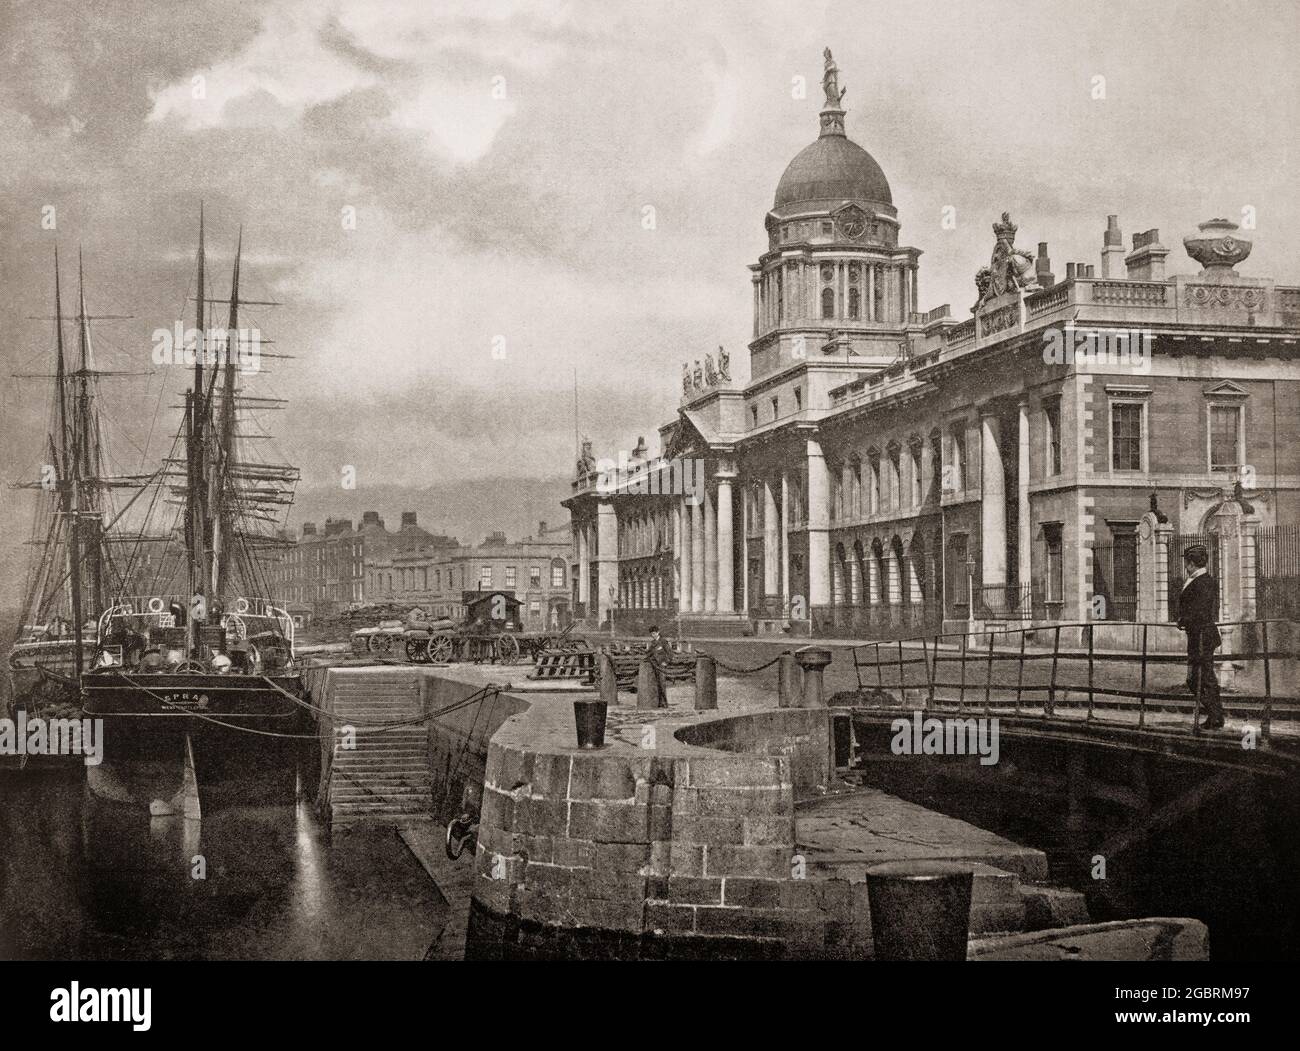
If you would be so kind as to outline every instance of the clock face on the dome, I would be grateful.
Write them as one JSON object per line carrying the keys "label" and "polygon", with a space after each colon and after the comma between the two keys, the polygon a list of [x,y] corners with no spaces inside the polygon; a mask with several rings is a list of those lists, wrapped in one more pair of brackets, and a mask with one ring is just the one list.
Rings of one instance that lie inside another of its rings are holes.
{"label": "clock face on the dome", "polygon": [[851,240],[858,240],[863,238],[867,233],[870,227],[869,218],[863,211],[855,207],[851,207],[841,212],[837,218],[838,227],[842,236]]}

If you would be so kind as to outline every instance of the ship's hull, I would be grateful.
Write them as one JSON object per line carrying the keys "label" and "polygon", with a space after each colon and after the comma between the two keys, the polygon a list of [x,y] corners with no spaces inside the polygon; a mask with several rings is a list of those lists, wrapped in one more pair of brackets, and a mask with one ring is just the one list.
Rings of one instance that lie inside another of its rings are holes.
{"label": "ship's hull", "polygon": [[315,722],[300,702],[301,682],[297,676],[262,677],[212,674],[130,673],[108,668],[83,675],[81,691],[84,716],[103,721],[103,763],[87,768],[87,783],[101,800],[165,810],[186,788],[187,766],[190,762],[202,810],[232,806],[291,804],[296,798],[299,761],[315,752]]}

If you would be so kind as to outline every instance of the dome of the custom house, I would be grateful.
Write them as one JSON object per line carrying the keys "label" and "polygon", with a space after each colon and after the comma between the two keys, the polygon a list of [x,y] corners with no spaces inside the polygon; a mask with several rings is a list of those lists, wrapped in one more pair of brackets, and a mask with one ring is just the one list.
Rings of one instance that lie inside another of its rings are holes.
{"label": "dome of the custom house", "polygon": [[852,201],[878,205],[892,205],[891,191],[882,169],[869,153],[840,133],[823,133],[820,138],[802,150],[788,165],[777,187],[774,208],[797,204]]}
{"label": "dome of the custom house", "polygon": [[846,136],[842,100],[848,89],[839,88],[837,68],[827,48],[822,86],[825,95],[824,106],[820,113],[820,133],[818,139],[806,147],[790,162],[781,178],[776,191],[774,209],[785,211],[792,205],[839,204],[849,201],[877,206],[892,213],[892,194],[883,170],[870,154]]}

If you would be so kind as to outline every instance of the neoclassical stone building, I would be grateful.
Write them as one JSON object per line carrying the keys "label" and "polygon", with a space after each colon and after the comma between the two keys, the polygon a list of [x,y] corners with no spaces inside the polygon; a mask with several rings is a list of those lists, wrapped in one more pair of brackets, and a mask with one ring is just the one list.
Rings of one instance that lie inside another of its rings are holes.
{"label": "neoclassical stone building", "polygon": [[[752,265],[753,313],[749,383],[735,383],[725,353],[685,369],[678,415],[659,428],[662,454],[651,460],[640,445],[613,478],[589,452],[580,462],[571,497],[574,608],[592,622],[606,622],[611,608],[622,623],[680,616],[690,631],[788,627],[837,634],[908,634],[954,622],[1165,619],[1179,583],[1179,550],[1194,537],[1210,542],[1219,572],[1241,578],[1233,612],[1280,614],[1255,605],[1257,592],[1275,604],[1300,588],[1293,561],[1300,502],[1300,288],[1237,271],[1252,245],[1234,223],[1215,219],[1187,238],[1176,264],[1154,228],[1135,234],[1126,252],[1117,215],[1108,217],[1097,263],[1069,263],[1061,280],[1052,271],[1045,240],[1033,255],[1016,247],[1017,226],[1007,213],[991,217],[993,250],[975,276],[975,307],[919,309],[919,250],[900,245],[901,226],[886,177],[874,159],[847,136],[836,67],[827,51],[819,137],[788,164],[765,220],[769,249]],[[1250,542],[1225,548],[1215,532],[1223,522],[1240,523]],[[683,496],[679,482],[700,464],[701,494]]]}

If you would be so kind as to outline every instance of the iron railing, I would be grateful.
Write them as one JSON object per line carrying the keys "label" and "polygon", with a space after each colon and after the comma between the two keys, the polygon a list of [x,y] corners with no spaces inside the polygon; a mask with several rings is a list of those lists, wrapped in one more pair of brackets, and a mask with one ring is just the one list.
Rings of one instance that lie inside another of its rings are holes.
{"label": "iron railing", "polygon": [[[1199,735],[1203,695],[1158,682],[1158,670],[1172,665],[1187,666],[1184,653],[1151,650],[1151,635],[1171,632],[1168,624],[1142,623],[1130,626],[1141,639],[1137,650],[1096,649],[1096,622],[966,633],[950,633],[860,644],[852,649],[861,707],[895,709],[919,699],[921,709],[1054,720],[1073,718],[1153,730],[1177,728],[1151,724],[1154,717],[1171,714],[1180,719],[1190,714],[1193,735]],[[1274,619],[1219,624],[1220,632],[1234,643],[1235,651],[1215,654],[1215,664],[1230,662],[1245,664],[1233,689],[1221,692],[1222,705],[1235,716],[1258,721],[1261,736],[1268,740],[1274,718],[1300,721],[1300,696],[1278,691],[1279,672],[1286,672],[1284,681],[1298,682],[1296,663],[1300,658],[1300,621]],[[1098,665],[1106,669],[1105,681],[1098,682]],[[997,670],[1010,666],[1015,670],[1000,674]]]}
{"label": "iron railing", "polygon": [[985,585],[974,589],[976,608],[977,619],[1008,620],[1030,620],[1032,615],[1031,584],[1009,584]]}

